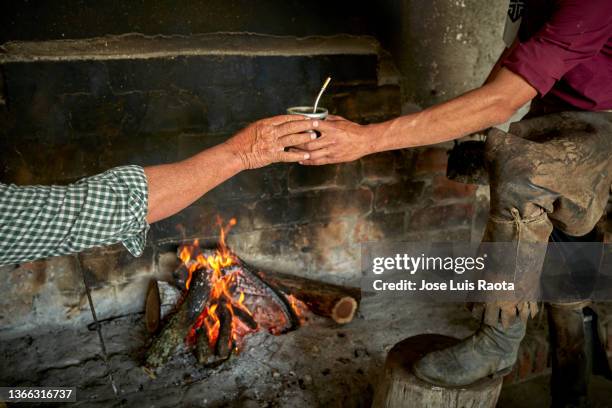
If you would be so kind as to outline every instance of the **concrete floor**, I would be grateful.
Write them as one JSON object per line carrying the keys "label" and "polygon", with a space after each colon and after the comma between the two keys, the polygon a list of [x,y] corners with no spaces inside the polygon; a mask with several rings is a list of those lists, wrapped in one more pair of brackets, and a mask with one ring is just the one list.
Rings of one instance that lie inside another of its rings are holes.
{"label": "concrete floor", "polygon": [[76,386],[78,402],[68,406],[97,407],[174,407],[179,406],[202,407],[369,407],[387,353],[394,344],[407,337],[428,332],[465,337],[476,327],[475,322],[461,305],[437,304],[432,305],[408,303],[396,298],[377,297],[363,299],[358,317],[349,324],[341,326],[322,318],[314,318],[307,326],[280,336],[261,333],[251,336],[242,352],[217,368],[205,369],[193,363],[193,357],[179,358],[159,371],[155,380],[146,375],[140,367],[142,350],[148,336],[143,327],[142,316],[138,314],[122,317],[103,323],[103,330],[115,380],[120,390],[118,398],[112,393],[99,352],[97,334],[86,327],[49,333],[32,333],[27,336],[0,342],[0,386],[46,386],[62,384]]}
{"label": "concrete floor", "polygon": [[[0,386],[76,386],[78,402],[69,406],[94,407],[174,407],[179,406],[202,407],[305,407],[369,407],[382,370],[385,355],[394,344],[407,337],[423,333],[436,333],[464,337],[471,333],[478,325],[463,306],[455,304],[419,304],[404,302],[400,299],[378,296],[363,299],[359,314],[352,323],[340,326],[321,318],[315,318],[309,325],[281,336],[260,333],[252,336],[242,353],[217,368],[204,369],[186,359],[180,359],[161,370],[155,379],[145,375],[140,366],[142,350],[148,336],[143,328],[142,315],[136,314],[122,317],[103,323],[103,329],[114,376],[120,390],[118,398],[113,395],[100,357],[97,335],[86,327],[49,333],[42,332],[0,342]],[[549,407],[548,378],[541,377],[534,380],[506,387],[503,392],[498,407]],[[596,408],[612,407],[612,383],[596,377],[593,383],[593,399]]]}

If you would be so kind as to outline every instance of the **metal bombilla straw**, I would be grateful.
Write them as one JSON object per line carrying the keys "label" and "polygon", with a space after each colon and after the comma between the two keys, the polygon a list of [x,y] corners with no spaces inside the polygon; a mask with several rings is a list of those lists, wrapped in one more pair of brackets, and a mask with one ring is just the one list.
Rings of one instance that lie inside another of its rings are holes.
{"label": "metal bombilla straw", "polygon": [[317,110],[318,105],[321,97],[331,81],[331,77],[327,77],[327,78],[324,83],[319,92],[314,104],[313,111],[312,113],[315,114]]}

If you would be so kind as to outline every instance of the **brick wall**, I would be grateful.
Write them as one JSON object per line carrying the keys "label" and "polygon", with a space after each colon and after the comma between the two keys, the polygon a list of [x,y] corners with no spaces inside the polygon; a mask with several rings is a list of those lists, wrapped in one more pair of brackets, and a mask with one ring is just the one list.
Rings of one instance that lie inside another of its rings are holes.
{"label": "brick wall", "polygon": [[[141,310],[148,278],[170,279],[170,272],[177,266],[176,243],[198,237],[203,242],[213,244],[218,238],[214,220],[217,213],[226,218],[237,217],[238,223],[228,238],[229,245],[244,259],[258,266],[330,281],[357,283],[361,275],[360,246],[363,242],[389,240],[467,241],[479,238],[481,227],[476,227],[478,215],[486,211],[474,189],[444,179],[445,148],[438,147],[415,151],[398,151],[369,156],[350,164],[320,167],[279,166],[239,176],[187,209],[166,221],[152,226],[146,251],[140,258],[133,258],[120,245],[87,251],[83,256],[83,268],[94,284],[93,293],[101,319]],[[82,279],[74,267],[74,260],[69,257],[56,257],[51,259],[0,268],[0,292],[5,294],[0,301],[0,328],[8,335],[29,331],[39,325],[78,324],[90,320]]]}
{"label": "brick wall", "polygon": [[541,311],[542,314],[538,314],[535,319],[529,321],[527,333],[520,346],[517,360],[511,372],[504,377],[504,385],[512,384],[524,381],[540,375],[550,374],[551,364],[550,347],[548,339],[546,319],[544,315],[546,311]]}
{"label": "brick wall", "polygon": [[[323,103],[334,112],[366,124],[400,115],[400,91],[395,71],[372,38],[338,37],[307,40],[252,37],[211,38],[206,36],[183,40],[181,47],[192,47],[189,55],[145,58],[138,54],[113,59],[96,55],[74,55],[61,61],[52,60],[44,45],[35,50],[26,45],[12,44],[1,68],[5,76],[7,105],[0,109],[0,144],[4,153],[0,158],[1,180],[21,184],[66,183],[124,163],[146,165],[179,160],[218,143],[252,120],[283,112],[287,106],[309,103],[326,75],[333,72],[334,84]],[[217,239],[216,215],[239,220],[227,241],[239,255],[256,266],[332,281],[358,283],[361,275],[360,246],[363,242],[389,240],[467,241],[479,239],[486,200],[485,191],[445,179],[448,145],[422,149],[389,152],[365,157],[352,163],[319,167],[280,164],[242,173],[218,187],[179,214],[152,225],[145,254],[135,260],[120,246],[88,251],[84,256],[84,269],[95,283],[94,293],[102,318],[142,309],[143,292],[150,277],[166,278],[177,262],[174,251],[178,243],[196,238],[213,246]],[[76,323],[89,318],[82,284],[71,258],[62,257],[3,268],[0,274],[0,290],[7,295],[1,299],[0,326],[4,332],[25,331],[40,324]],[[219,41],[229,41],[234,54],[227,56],[208,54],[206,47]],[[159,39],[136,37],[142,53],[165,46]],[[272,50],[284,49],[286,56],[255,52],[265,44]]]}

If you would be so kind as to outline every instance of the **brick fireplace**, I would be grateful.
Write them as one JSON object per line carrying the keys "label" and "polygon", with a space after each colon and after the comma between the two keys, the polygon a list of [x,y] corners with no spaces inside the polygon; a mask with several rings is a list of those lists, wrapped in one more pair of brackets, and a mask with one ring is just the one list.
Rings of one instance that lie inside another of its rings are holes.
{"label": "brick fireplace", "polygon": [[[374,37],[341,35],[301,38],[246,34],[208,34],[172,37],[131,34],[89,39],[5,43],[2,59],[6,103],[2,109],[2,181],[23,184],[65,183],[123,164],[149,165],[182,159],[220,142],[253,120],[283,112],[289,106],[308,104],[327,74],[335,79],[323,103],[332,112],[363,123],[388,119],[401,114],[401,94],[398,71],[389,55]],[[414,151],[400,151],[369,156],[353,163],[320,167],[277,165],[240,174],[177,215],[152,225],[145,254],[136,260],[119,246],[90,250],[85,256],[85,270],[96,277],[97,287],[110,308],[100,307],[104,317],[135,310],[141,306],[134,293],[141,293],[150,274],[164,276],[176,261],[174,250],[179,243],[197,238],[210,244],[217,240],[216,215],[239,220],[228,242],[240,256],[255,265],[331,281],[356,283],[360,277],[360,243],[371,241],[411,239],[462,240],[478,239],[472,225],[478,219],[478,198],[474,188],[445,179],[446,146]],[[59,319],[76,323],[85,304],[70,257],[5,268],[13,279],[2,282],[10,295],[3,300],[12,312],[3,316],[3,330],[23,330]],[[37,291],[52,286],[59,296],[39,296]],[[20,291],[10,290],[18,279]]]}
{"label": "brick fireplace", "polygon": [[[290,106],[310,104],[324,79],[330,74],[334,80],[321,104],[332,112],[364,124],[389,119],[425,104],[406,99],[406,74],[400,71],[404,61],[396,56],[363,2],[339,2],[325,19],[318,18],[317,6],[274,0],[276,16],[252,8],[249,1],[213,1],[205,11],[187,1],[177,12],[158,5],[151,10],[120,2],[78,10],[78,1],[51,6],[45,13],[19,1],[10,6],[17,24],[7,20],[0,38],[0,180],[5,183],[30,184],[63,184],[124,164],[150,165],[179,160],[219,143],[254,120],[282,113]],[[217,216],[238,219],[227,244],[244,260],[257,267],[334,283],[359,285],[361,243],[376,241],[479,241],[487,209],[487,189],[452,182],[445,178],[448,144],[434,147],[370,155],[352,163],[319,167],[276,165],[238,175],[175,216],[152,225],[144,255],[135,259],[119,245],[89,250],[82,256],[84,272],[90,279],[98,317],[108,322],[111,351],[129,349],[142,308],[149,279],[168,280],[178,264],[176,247],[197,238],[206,246],[218,242]],[[72,257],[57,257],[0,269],[0,339],[30,339],[30,344],[13,342],[5,353],[46,346],[30,335],[48,330],[78,330],[92,321],[81,277]],[[338,334],[327,326],[313,331],[305,340],[295,336],[287,340],[296,347],[331,336],[320,345],[351,346],[334,364],[341,368],[349,357],[360,361],[348,377],[332,376],[339,386],[349,378],[366,389],[372,347],[380,352],[402,336],[402,328],[367,344],[358,335],[366,329],[358,325]],[[86,345],[75,361],[86,361],[85,355],[98,353],[92,331],[81,335]],[[72,365],[69,346],[54,345],[60,349],[60,361],[47,370]],[[283,342],[263,339],[267,351],[276,353]],[[433,321],[461,331],[460,324],[444,317]],[[314,378],[301,376],[296,387],[309,387]],[[307,356],[328,355],[309,346]],[[66,24],[62,29],[53,25],[55,14]],[[244,360],[266,358],[260,350]],[[415,323],[404,321],[406,330],[415,330]],[[328,367],[321,367],[319,377],[326,379]],[[100,16],[130,16],[131,21]],[[37,20],[22,17],[37,12]]]}

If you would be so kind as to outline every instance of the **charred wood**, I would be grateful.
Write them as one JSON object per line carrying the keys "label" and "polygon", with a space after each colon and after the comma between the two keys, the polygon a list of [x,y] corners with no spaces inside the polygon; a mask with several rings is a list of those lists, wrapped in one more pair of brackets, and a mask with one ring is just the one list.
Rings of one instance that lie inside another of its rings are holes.
{"label": "charred wood", "polygon": [[219,302],[219,306],[217,309],[217,315],[219,319],[220,326],[219,327],[218,335],[215,347],[215,352],[216,356],[222,359],[228,359],[233,347],[233,339],[231,338],[232,330],[232,314],[228,308],[227,304],[223,299]]}
{"label": "charred wood", "polygon": [[237,307],[233,309],[234,311],[235,317],[237,318],[245,324],[248,328],[252,330],[256,330],[258,326],[257,322],[256,322],[252,316],[245,311]]}
{"label": "charred wood", "polygon": [[250,267],[242,261],[240,261],[240,266],[250,279],[253,284],[260,288],[272,298],[274,299],[287,319],[288,325],[282,332],[293,330],[300,326],[299,318],[293,310],[285,295],[284,291],[280,288],[275,287],[271,285]]}
{"label": "charred wood", "polygon": [[185,340],[196,319],[204,307],[209,293],[209,289],[206,274],[196,270],[193,275],[190,288],[184,300],[180,305],[177,310],[170,318],[159,334],[154,339],[145,357],[145,362],[147,366],[155,368],[163,365],[185,344]]}

